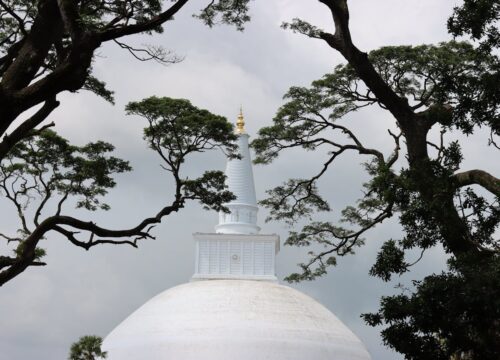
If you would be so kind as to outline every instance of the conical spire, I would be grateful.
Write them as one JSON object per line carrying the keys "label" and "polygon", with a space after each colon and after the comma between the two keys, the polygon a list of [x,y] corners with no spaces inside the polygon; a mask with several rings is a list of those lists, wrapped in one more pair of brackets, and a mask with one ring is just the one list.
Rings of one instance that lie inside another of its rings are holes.
{"label": "conical spire", "polygon": [[195,233],[196,248],[195,269],[193,279],[199,280],[216,279],[237,279],[254,280],[277,281],[275,273],[275,256],[279,249],[279,236],[272,234],[259,234],[260,228],[257,224],[257,214],[258,210],[255,192],[251,158],[248,143],[249,135],[245,132],[243,115],[241,109],[236,124],[237,143],[240,159],[228,159],[226,170],[226,183],[229,189],[237,198],[224,205],[229,209],[229,213],[219,212],[219,224],[215,226],[216,233]]}
{"label": "conical spire", "polygon": [[236,132],[238,136],[237,142],[240,159],[229,159],[226,167],[227,185],[229,189],[237,198],[224,206],[230,209],[230,213],[221,212],[219,218],[219,223],[216,227],[216,233],[255,234],[261,230],[256,224],[257,220],[257,205],[253,175],[251,158],[248,143],[249,136],[245,131],[244,127],[245,123],[241,108],[236,123]]}

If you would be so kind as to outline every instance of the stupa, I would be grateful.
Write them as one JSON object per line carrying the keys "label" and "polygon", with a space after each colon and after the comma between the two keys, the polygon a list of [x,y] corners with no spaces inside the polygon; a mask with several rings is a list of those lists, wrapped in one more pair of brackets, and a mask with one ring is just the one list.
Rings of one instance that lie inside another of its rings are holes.
{"label": "stupa", "polygon": [[279,237],[274,234],[261,234],[257,221],[258,208],[255,193],[251,159],[243,115],[240,111],[236,125],[240,158],[228,160],[226,171],[228,188],[237,198],[226,205],[230,213],[221,212],[214,233],[194,233],[194,239],[196,244],[195,271],[190,282],[169,289],[152,298],[117,326],[104,340],[102,349],[108,352],[108,360],[325,360],[370,360],[369,354],[362,343],[332,312],[310,297],[290,287],[278,283],[275,272],[275,257],[280,248]]}

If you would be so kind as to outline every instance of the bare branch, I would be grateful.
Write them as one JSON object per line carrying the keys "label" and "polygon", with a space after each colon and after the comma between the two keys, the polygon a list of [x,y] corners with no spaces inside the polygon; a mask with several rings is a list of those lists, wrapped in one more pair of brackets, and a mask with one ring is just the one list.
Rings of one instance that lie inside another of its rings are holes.
{"label": "bare branch", "polygon": [[19,242],[23,240],[22,238],[18,237],[11,237],[4,234],[0,233],[0,237],[1,237],[7,240],[8,243],[13,242]]}
{"label": "bare branch", "polygon": [[[11,267],[15,265],[19,259],[15,258],[3,256],[0,256],[0,269],[7,267]],[[28,266],[44,266],[47,264],[46,263],[38,261],[31,261]],[[1,274],[5,272],[3,270],[0,274],[1,277]]]}
{"label": "bare branch", "polygon": [[402,131],[397,135],[393,134],[390,129],[388,129],[388,133],[389,133],[391,137],[393,137],[395,144],[395,148],[392,155],[389,158],[387,162],[387,166],[390,167],[396,162],[399,157],[400,147],[400,139],[402,135]]}
{"label": "bare branch", "polygon": [[113,41],[123,49],[125,49],[135,58],[140,61],[148,61],[153,60],[159,63],[164,65],[173,64],[181,62],[184,58],[176,56],[172,51],[165,50],[165,49],[161,47],[147,46],[144,48],[135,48],[129,45],[114,39]]}
{"label": "bare branch", "polygon": [[[137,248],[137,241],[139,237],[132,241],[128,240],[112,240],[106,239],[94,240],[95,233],[91,233],[89,240],[84,242],[77,239],[77,238],[74,236],[80,232],[70,231],[59,226],[55,226],[53,230],[65,236],[71,243],[75,245],[83,248],[87,250],[96,245],[102,244],[106,244],[121,245],[125,244],[130,245]],[[147,233],[147,236],[143,236],[139,238],[147,238],[145,237],[154,238]]]}
{"label": "bare branch", "polygon": [[490,136],[488,140],[488,145],[492,145],[499,150],[500,150],[500,145],[498,145],[494,139],[494,133],[493,128],[490,132]]}
{"label": "bare branch", "polygon": [[[49,231],[55,231],[64,235],[74,244],[83,248],[88,249],[94,246],[102,244],[113,244],[118,245],[125,244],[137,247],[137,241],[148,238],[155,239],[149,232],[154,224],[160,223],[163,217],[180,210],[184,205],[184,200],[181,196],[179,191],[177,191],[177,196],[172,204],[161,209],[155,216],[145,219],[135,227],[129,229],[119,230],[107,229],[99,226],[92,222],[87,222],[68,216],[53,216],[46,219],[37,226],[23,242],[22,252],[13,260],[8,260],[0,261],[0,268],[8,267],[0,273],[0,286],[16,276],[32,265],[36,262],[35,253],[38,244],[45,236]],[[75,236],[80,231],[85,231],[90,233],[90,238],[86,241],[80,241]],[[131,240],[112,240],[108,238],[134,238]],[[62,226],[69,226],[78,231],[69,231]],[[103,239],[94,240],[94,235]]]}

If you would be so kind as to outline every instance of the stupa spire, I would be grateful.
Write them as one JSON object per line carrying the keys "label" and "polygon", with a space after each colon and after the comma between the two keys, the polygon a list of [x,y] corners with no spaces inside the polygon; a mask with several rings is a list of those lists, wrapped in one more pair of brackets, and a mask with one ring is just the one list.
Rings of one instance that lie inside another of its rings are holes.
{"label": "stupa spire", "polygon": [[245,123],[241,107],[240,112],[237,118],[236,127],[237,140],[239,159],[228,159],[225,173],[227,177],[226,182],[228,188],[236,197],[236,199],[224,205],[230,210],[230,213],[221,212],[219,218],[219,223],[215,228],[217,233],[240,234],[257,234],[261,229],[256,225],[258,208],[256,199],[251,157],[248,142],[249,136],[246,132],[244,127]]}
{"label": "stupa spire", "polygon": [[237,141],[239,159],[228,158],[226,169],[226,185],[236,198],[225,205],[229,212],[219,212],[219,223],[215,227],[215,233],[194,233],[196,244],[195,271],[192,279],[196,280],[219,279],[235,279],[277,281],[275,273],[275,256],[279,249],[279,237],[274,234],[259,234],[260,228],[257,224],[257,215],[258,209],[255,192],[252,164],[248,143],[249,135],[245,132],[243,115],[241,109],[236,124]]}

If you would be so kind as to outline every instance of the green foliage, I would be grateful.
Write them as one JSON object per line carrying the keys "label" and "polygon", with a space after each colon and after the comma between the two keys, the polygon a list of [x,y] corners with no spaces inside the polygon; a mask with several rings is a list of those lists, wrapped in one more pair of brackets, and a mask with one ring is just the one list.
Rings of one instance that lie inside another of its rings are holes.
{"label": "green foliage", "polygon": [[[156,18],[165,10],[175,4],[174,0],[167,1],[155,0],[108,0],[102,1],[90,0],[79,3],[71,17],[79,28],[80,32],[95,35],[111,30],[141,25]],[[38,2],[31,0],[3,0],[4,6],[0,7],[0,58],[9,53],[14,54],[13,47],[29,33],[39,13]],[[218,24],[224,24],[234,26],[241,31],[250,19],[248,6],[249,0],[219,0],[208,1],[206,6],[193,16],[200,19],[207,25],[211,27]],[[36,77],[50,73],[63,62],[72,49],[72,40],[65,30],[51,43],[40,70]],[[153,59],[165,63],[177,62],[177,57],[170,58],[165,50],[161,47],[147,46],[137,49],[122,43],[122,47],[138,59],[145,60],[141,55],[146,55],[146,59]],[[86,70],[86,75],[84,83],[78,87],[92,92],[113,104],[113,91],[106,88],[106,84],[94,75],[91,67]],[[163,22],[158,22],[157,26],[139,32],[150,35],[163,32]],[[40,21],[58,23],[63,22],[60,18],[44,18]]]}
{"label": "green foliage", "polygon": [[[475,126],[488,125],[496,132],[500,131],[499,125],[500,121],[498,107],[500,96],[500,91],[497,85],[500,79],[499,59],[495,56],[478,50],[466,42],[452,42],[433,45],[386,47],[370,52],[369,57],[377,70],[387,84],[398,94],[408,99],[414,109],[427,108],[431,110],[425,113],[431,120],[447,127],[454,126],[467,134],[471,134]],[[454,108],[452,112],[446,109]]]}
{"label": "green foliage", "polygon": [[[270,214],[266,221],[275,220],[283,220],[291,225],[298,221],[301,218],[305,217],[310,218],[310,215],[317,211],[330,211],[328,203],[323,200],[317,193],[317,189],[314,183],[303,179],[291,179],[283,185],[267,191],[268,198],[260,202],[260,204],[270,209]],[[293,198],[288,197],[293,194]]]}
{"label": "green foliage", "polygon": [[182,181],[182,183],[184,194],[184,198],[189,199],[197,199],[204,205],[204,209],[208,210],[211,209],[217,211],[228,211],[222,204],[227,203],[236,198],[231,192],[227,191],[227,187],[225,185],[226,175],[221,171],[206,171],[202,176],[194,180],[187,179]]}
{"label": "green foliage", "polygon": [[[497,85],[500,79],[499,59],[495,56],[478,52],[468,43],[449,42],[433,45],[384,47],[370,52],[369,58],[385,82],[398,94],[408,99],[415,110],[427,110],[421,115],[428,117],[430,121],[439,123],[446,128],[456,127],[468,134],[473,133],[474,126],[489,125],[496,131],[500,122],[498,104],[500,93]],[[279,151],[292,147],[301,147],[307,150],[314,150],[318,147],[331,144],[332,140],[325,136],[332,127],[331,123],[351,112],[380,102],[359,78],[350,65],[338,65],[333,73],[324,75],[322,79],[313,82],[311,87],[291,87],[285,96],[287,103],[281,107],[273,120],[273,126],[263,128],[259,132],[259,138],[252,143],[257,152],[256,163],[268,163],[278,156]]]}
{"label": "green foliage", "polygon": [[206,209],[212,209],[219,210],[223,209],[222,204],[233,199],[233,194],[226,190],[224,185],[225,175],[219,171],[207,171],[200,177],[196,179],[183,179],[180,174],[181,166],[190,154],[203,152],[214,149],[220,149],[226,152],[231,157],[237,157],[236,135],[234,134],[232,125],[224,117],[213,114],[206,110],[195,107],[188,100],[167,98],[150,97],[138,102],[132,102],[127,105],[126,110],[129,115],[138,115],[146,119],[149,124],[144,130],[144,137],[150,148],[159,154],[165,163],[164,169],[171,173],[178,184],[177,193],[179,199],[195,199],[204,204]]}
{"label": "green foliage", "polygon": [[[463,157],[458,142],[452,142],[441,146],[436,157],[427,163],[425,171],[431,172],[432,176],[421,178],[419,169],[401,169],[398,174],[390,168],[398,158],[399,138],[393,135],[397,145],[395,153],[385,156],[376,150],[365,147],[349,129],[339,124],[341,120],[348,113],[379,102],[372,92],[363,84],[350,65],[338,65],[333,72],[312,83],[311,87],[292,87],[284,97],[289,101],[280,108],[273,120],[273,125],[259,130],[259,137],[251,143],[257,154],[255,162],[267,164],[288,149],[297,147],[309,151],[328,150],[329,157],[318,174],[309,179],[293,179],[267,192],[269,197],[260,202],[270,210],[270,220],[283,220],[291,224],[297,223],[301,218],[310,218],[316,211],[329,211],[329,207],[316,190],[316,182],[336,159],[345,152],[352,151],[372,156],[372,160],[366,163],[366,169],[371,179],[364,187],[365,196],[354,206],[349,206],[342,211],[342,222],[356,226],[360,229],[338,228],[351,240],[360,242],[363,238],[358,233],[362,233],[397,212],[406,234],[403,239],[384,251],[379,257],[392,260],[378,261],[372,272],[388,280],[392,271],[399,273],[406,271],[402,254],[406,250],[416,248],[426,249],[443,242],[441,226],[433,214],[441,210],[444,199],[455,193],[455,184],[450,180],[453,173],[458,170]],[[396,93],[411,100],[414,110],[422,109],[422,115],[439,124],[444,132],[451,126],[457,127],[466,133],[471,132],[474,124],[493,124],[499,102],[491,101],[491,112],[484,112],[483,104],[477,95],[474,104],[468,103],[473,109],[464,117],[455,114],[464,111],[464,97],[475,92],[459,88],[482,75],[494,64],[494,57],[479,53],[468,43],[449,42],[435,45],[385,47],[371,52],[369,58],[384,80]],[[291,232],[289,244],[304,245],[302,239],[325,246],[323,228],[315,229],[322,237],[311,237],[312,230],[309,225],[299,233]],[[490,216],[487,224],[489,236],[482,237],[479,243],[486,244],[491,243],[491,230],[497,226],[498,219]],[[423,187],[431,189],[441,196],[435,196],[432,201],[423,198],[419,190]],[[497,214],[491,207],[485,205],[480,212]],[[307,270],[315,263],[321,266],[318,260],[306,265]],[[331,231],[330,238],[338,238]],[[335,249],[338,244],[329,244]],[[481,59],[479,68],[476,62]]]}
{"label": "green foliage", "polygon": [[[89,31],[98,32],[104,30],[112,18],[122,20],[120,25],[129,24],[137,24],[155,16],[162,11],[162,1],[158,0],[106,1],[89,0],[78,4],[78,25],[82,27],[82,31]],[[12,46],[23,37],[24,33],[28,33],[38,14],[38,2],[30,0],[4,0],[5,5],[16,13],[22,21],[22,25],[6,11],[0,11],[0,53],[7,53]],[[62,38],[52,45],[46,56],[41,74],[53,71],[61,61],[61,55],[68,53],[71,44],[66,33]],[[113,103],[113,92],[106,88],[105,83],[93,75],[90,67],[83,88],[92,92],[108,101]],[[146,33],[162,32],[163,28],[159,26],[154,30]],[[47,19],[46,21],[58,21],[55,19]]]}
{"label": "green foliage", "polygon": [[[80,21],[87,29],[101,29],[109,22],[109,17],[113,18],[119,16],[127,18],[129,23],[140,23],[158,14],[162,8],[162,0],[147,0],[145,1],[133,0],[129,2],[121,1],[112,1],[103,3],[102,1],[92,0],[82,4],[79,11],[81,19]],[[156,32],[162,32],[162,27],[160,26],[153,30]],[[135,11],[130,11],[132,9]]]}
{"label": "green foliage", "polygon": [[476,258],[470,254],[459,258],[452,258],[449,262],[450,270],[437,275],[432,275],[414,283],[415,287],[413,293],[382,297],[379,313],[362,315],[366,322],[372,326],[389,325],[381,332],[385,344],[402,353],[409,359],[449,359],[453,356],[469,355],[476,359],[492,360],[497,359],[500,352],[499,338],[500,322],[491,320],[500,318],[500,260],[498,255]]}
{"label": "green foliage", "polygon": [[24,209],[36,198],[43,200],[56,194],[63,197],[74,196],[78,198],[76,207],[94,211],[98,209],[109,210],[109,205],[100,202],[100,198],[106,194],[108,190],[116,185],[112,175],[132,170],[127,161],[107,155],[115,149],[111,144],[101,141],[81,146],[70,145],[68,141],[51,130],[45,130],[34,136],[26,139],[16,145],[0,165],[0,180],[4,191],[7,196],[9,181],[17,188],[17,197]]}
{"label": "green foliage", "polygon": [[101,97],[105,100],[114,105],[114,92],[106,88],[106,83],[91,75],[90,74],[87,78],[83,87],[84,90],[88,90]]}
{"label": "green foliage", "polygon": [[[91,211],[99,209],[106,210],[110,208],[108,204],[102,202],[101,198],[116,184],[112,175],[132,170],[127,162],[108,154],[115,149],[111,144],[100,141],[82,146],[70,145],[68,141],[51,130],[44,130],[19,142],[0,163],[0,193],[16,208],[20,223],[17,237],[11,237],[1,234],[6,240],[17,242],[17,246],[14,251],[16,258],[21,258],[25,249],[25,241],[34,231],[29,220],[31,216],[35,229],[42,221],[43,212],[49,210],[58,215],[62,214],[63,204],[69,199],[76,198],[76,208],[84,208]],[[32,261],[38,261],[46,255],[45,250],[37,246],[32,257]]]}
{"label": "green foliage", "polygon": [[[340,65],[308,87],[291,87],[285,96],[286,102],[278,111],[271,126],[260,129],[258,138],[251,143],[257,153],[256,163],[268,164],[289,149],[298,148],[327,156],[320,170],[308,179],[292,179],[267,192],[268,198],[260,202],[270,210],[270,220],[282,220],[293,226],[303,220],[307,222],[299,231],[290,231],[286,245],[313,247],[306,262],[299,264],[299,271],[287,277],[288,282],[311,280],[326,273],[329,266],[335,266],[338,257],[354,253],[355,248],[364,244],[368,231],[390,217],[397,216],[403,229],[401,240],[388,240],[382,246],[370,274],[386,281],[407,272],[433,247],[442,246],[450,258],[449,271],[439,275],[431,275],[399,295],[382,298],[380,312],[364,315],[365,320],[372,326],[386,325],[382,333],[385,343],[411,359],[448,359],[452,356],[466,355],[474,359],[493,359],[499,334],[498,319],[498,301],[489,299],[500,299],[498,280],[498,239],[494,238],[500,222],[500,199],[496,196],[482,197],[474,189],[458,187],[454,175],[460,168],[463,158],[460,145],[457,141],[445,142],[443,136],[453,128],[470,135],[479,126],[489,127],[493,134],[499,131],[499,62],[496,56],[465,43],[455,41],[433,45],[384,47],[369,53],[368,58],[384,82],[404,101],[415,114],[411,121],[426,124],[425,133],[437,123],[441,131],[441,143],[435,144],[428,141],[425,155],[420,154],[421,161],[405,164],[400,143],[402,136],[406,143],[406,161],[412,149],[409,143],[420,134],[407,129],[399,134],[389,133],[394,141],[394,151],[388,155],[368,147],[343,123],[345,115],[372,104],[387,108],[364,83],[351,65]],[[341,226],[328,222],[310,221],[316,212],[330,210],[317,188],[318,179],[329,170],[337,158],[352,150],[371,159],[364,164],[370,180],[363,185],[363,197],[341,211]],[[318,30],[296,21],[294,30],[314,36]],[[456,246],[461,240],[469,245],[470,252]],[[490,313],[494,316],[487,320],[484,314]]]}
{"label": "green foliage", "polygon": [[312,38],[320,38],[322,30],[311,24],[303,20],[298,18],[294,18],[290,23],[286,22],[282,23],[281,27],[286,30],[290,30],[297,33],[305,35]]}
{"label": "green foliage", "polygon": [[[354,104],[322,87],[321,82],[314,82],[311,88],[291,87],[284,98],[290,101],[279,109],[273,121],[273,125],[259,129],[259,137],[251,143],[256,152],[255,164],[268,164],[277,157],[281,151],[288,148],[299,147],[308,151],[313,151],[320,147],[332,145],[325,137],[319,136],[332,126],[329,122],[333,122],[349,112],[356,109]],[[324,115],[325,109],[329,109],[329,115]]]}
{"label": "green foliage", "polygon": [[211,27],[217,24],[225,24],[234,25],[240,31],[244,30],[244,24],[250,21],[250,17],[248,14],[248,4],[251,0],[219,0],[215,1],[211,1],[209,5],[202,9],[199,14],[193,15],[202,20],[207,26]]}
{"label": "green foliage", "polygon": [[[34,260],[39,261],[37,260],[41,260],[46,254],[46,251],[42,248],[36,247],[38,248],[35,248]],[[25,243],[20,241],[14,252],[18,257],[22,255],[23,252],[25,247]]]}
{"label": "green foliage", "polygon": [[370,275],[379,277],[385,281],[390,281],[392,274],[398,274],[400,275],[407,271],[408,271],[408,264],[405,260],[405,252],[401,248],[397,246],[396,242],[392,238],[384,243],[378,255],[375,263],[370,270]]}
{"label": "green foliage", "polygon": [[101,350],[102,342],[102,338],[95,336],[83,336],[77,342],[73,343],[71,347],[69,356],[68,360],[88,360],[107,359],[107,352]]}
{"label": "green foliage", "polygon": [[[291,231],[284,245],[299,246],[309,246],[313,244],[317,244],[321,246],[323,252],[317,253],[310,251],[308,253],[311,259],[308,263],[299,264],[301,272],[291,274],[284,279],[289,282],[297,282],[305,280],[312,280],[326,274],[328,266],[336,266],[337,262],[336,256],[343,256],[354,253],[353,248],[360,246],[365,242],[354,232],[346,229],[342,227],[336,226],[329,222],[319,222],[313,221],[302,228],[300,232]],[[315,262],[319,264],[315,267],[310,266]]]}
{"label": "green foliage", "polygon": [[464,0],[460,7],[455,7],[453,15],[448,20],[448,31],[455,36],[462,36],[467,35],[476,41],[480,41],[481,49],[486,52],[489,52],[500,45],[500,32],[498,28],[498,22],[500,18],[500,3],[496,0]]}
{"label": "green foliage", "polygon": [[232,142],[236,139],[232,126],[224,117],[213,114],[206,110],[199,109],[191,104],[188,100],[166,98],[151,97],[138,102],[132,102],[127,105],[126,110],[129,115],[139,115],[143,117],[149,122],[149,126],[144,129],[144,137],[151,149],[161,153],[163,159],[168,159],[169,165],[180,165],[188,154],[217,148],[225,150],[226,148],[233,157],[237,146]]}

